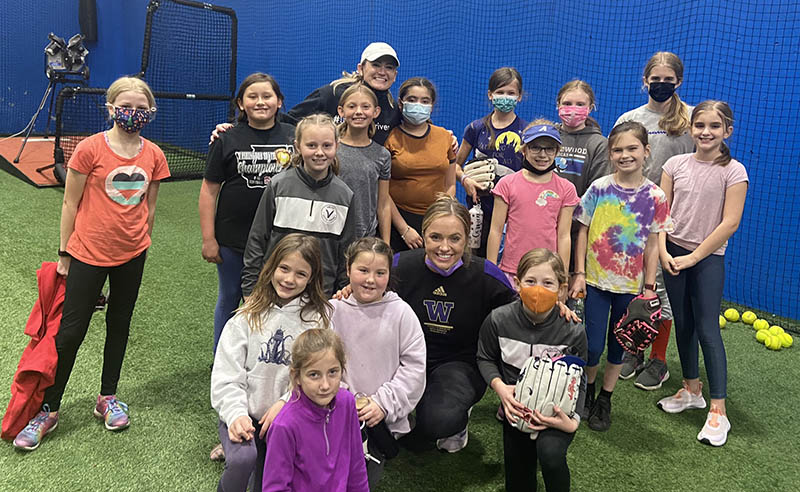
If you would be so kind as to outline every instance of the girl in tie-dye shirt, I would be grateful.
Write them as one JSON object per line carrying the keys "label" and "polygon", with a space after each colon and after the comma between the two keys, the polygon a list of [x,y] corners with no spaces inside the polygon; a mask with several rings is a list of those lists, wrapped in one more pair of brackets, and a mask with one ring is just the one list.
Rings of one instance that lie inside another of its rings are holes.
{"label": "girl in tie-dye shirt", "polygon": [[[654,298],[658,253],[657,236],[659,232],[673,230],[665,194],[658,186],[643,176],[642,169],[649,152],[646,129],[638,122],[625,122],[614,128],[608,138],[610,160],[615,168],[615,173],[596,180],[585,193],[574,213],[574,218],[581,224],[576,246],[575,264],[577,277],[572,288],[572,294],[586,293],[585,312],[589,359],[587,366],[587,395],[585,413],[588,417],[589,427],[595,430],[607,430],[610,426],[611,396],[621,369],[623,350],[610,331],[623,315],[630,301],[644,289],[645,296]],[[608,331],[608,353],[601,391],[595,402],[594,382],[597,376],[599,361],[605,346]]]}

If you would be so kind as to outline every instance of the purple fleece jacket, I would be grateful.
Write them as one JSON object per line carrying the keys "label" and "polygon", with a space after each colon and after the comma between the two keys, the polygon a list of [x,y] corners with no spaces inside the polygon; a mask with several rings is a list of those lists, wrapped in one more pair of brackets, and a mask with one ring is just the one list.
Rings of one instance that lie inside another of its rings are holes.
{"label": "purple fleece jacket", "polygon": [[273,491],[316,492],[322,491],[339,492],[358,492],[369,491],[359,423],[354,398],[346,389],[341,388],[328,406],[324,408],[315,404],[300,390],[293,391],[291,398],[269,428],[267,439],[267,449],[262,486],[262,492]]}

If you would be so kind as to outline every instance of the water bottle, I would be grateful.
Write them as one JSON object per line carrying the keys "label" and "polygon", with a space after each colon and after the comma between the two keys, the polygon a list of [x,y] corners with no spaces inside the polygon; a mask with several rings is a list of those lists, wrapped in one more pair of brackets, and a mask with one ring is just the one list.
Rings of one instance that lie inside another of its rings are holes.
{"label": "water bottle", "polygon": [[578,298],[572,299],[573,303],[572,309],[579,318],[580,318],[581,322],[585,322],[584,315],[584,297],[581,293]]}
{"label": "water bottle", "polygon": [[471,224],[469,234],[468,246],[473,249],[476,249],[480,248],[483,220],[483,212],[478,201],[469,211]]}

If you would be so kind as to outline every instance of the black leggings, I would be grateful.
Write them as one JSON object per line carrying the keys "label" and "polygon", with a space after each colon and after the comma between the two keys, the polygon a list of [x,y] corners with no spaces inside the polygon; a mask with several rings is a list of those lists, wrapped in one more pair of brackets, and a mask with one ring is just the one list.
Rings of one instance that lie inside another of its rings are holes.
{"label": "black leggings", "polygon": [[50,411],[57,411],[60,407],[61,400],[72,370],[78,350],[86,335],[95,305],[107,277],[109,278],[110,292],[107,304],[106,321],[106,334],[100,394],[105,396],[115,394],[127,344],[131,318],[138,295],[146,256],[146,252],[122,265],[111,267],[99,267],[90,265],[72,258],[66,284],[66,290],[61,325],[55,339],[58,360],[54,384],[45,391],[43,403],[49,405]]}
{"label": "black leggings", "polygon": [[521,491],[537,491],[536,469],[537,463],[541,466],[545,489],[549,492],[565,492],[570,490],[570,474],[566,457],[567,450],[574,437],[574,433],[567,433],[554,429],[540,431],[536,440],[531,440],[529,434],[519,431],[504,420],[503,425],[503,441],[506,491],[510,492]]}
{"label": "black leggings", "polygon": [[416,431],[421,433],[429,439],[437,439],[449,437],[462,431],[468,424],[468,410],[483,397],[486,389],[486,384],[478,369],[476,364],[460,361],[450,361],[429,369],[427,373],[426,387],[422,397],[416,408]]}

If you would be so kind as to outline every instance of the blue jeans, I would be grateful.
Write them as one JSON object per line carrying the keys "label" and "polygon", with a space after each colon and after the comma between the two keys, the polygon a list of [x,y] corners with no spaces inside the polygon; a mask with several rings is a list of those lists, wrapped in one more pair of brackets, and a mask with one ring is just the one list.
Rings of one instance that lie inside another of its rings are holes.
{"label": "blue jeans", "polygon": [[221,334],[226,323],[233,315],[233,311],[238,308],[242,298],[241,281],[241,275],[243,267],[243,255],[227,247],[220,246],[219,253],[223,260],[222,264],[217,264],[218,276],[218,297],[214,315],[213,350],[215,354]]}
{"label": "blue jeans", "polygon": [[[585,302],[585,323],[588,346],[588,359],[587,366],[592,367],[598,365],[606,343],[606,335],[608,348],[607,361],[613,364],[622,364],[623,350],[613,334],[613,328],[625,313],[630,302],[635,296],[631,294],[623,294],[608,292],[587,284],[587,292]],[[609,309],[611,313],[609,318]]]}
{"label": "blue jeans", "polygon": [[[699,356],[698,345],[703,350],[704,361],[709,382],[710,397],[714,399],[726,399],[727,373],[726,354],[719,327],[718,319],[724,283],[724,256],[711,254],[689,269],[680,271],[675,277],[665,272],[664,279],[674,316],[676,340],[684,379],[695,379],[699,377]],[[667,241],[667,251],[674,257],[688,255],[690,251]]]}

